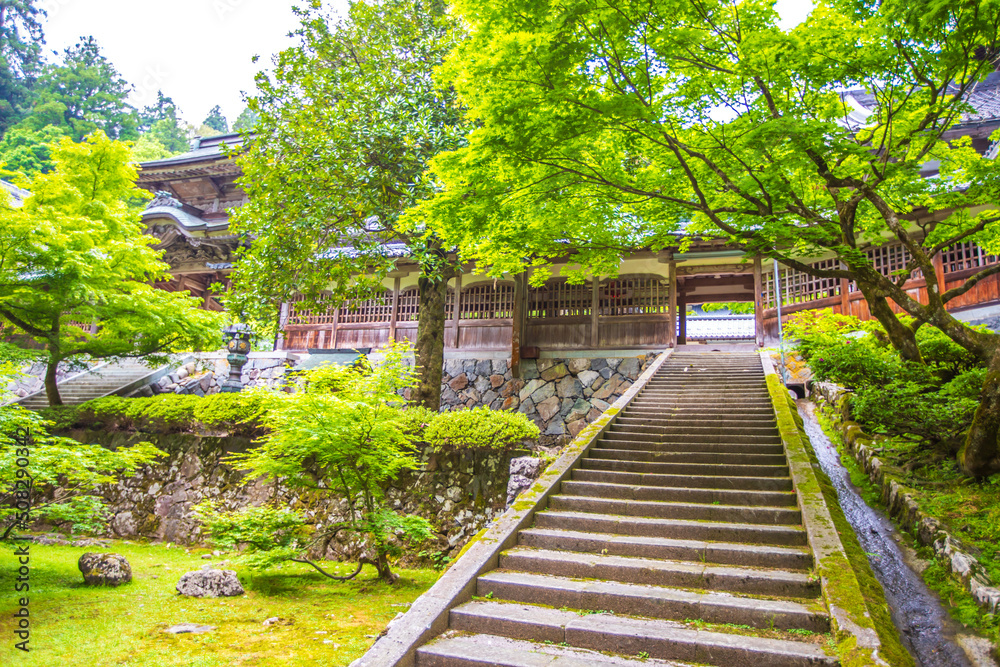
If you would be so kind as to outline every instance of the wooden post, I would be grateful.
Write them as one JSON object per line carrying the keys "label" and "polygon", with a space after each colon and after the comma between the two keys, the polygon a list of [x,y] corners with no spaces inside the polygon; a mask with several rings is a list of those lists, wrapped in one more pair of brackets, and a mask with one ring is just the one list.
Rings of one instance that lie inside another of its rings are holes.
{"label": "wooden post", "polygon": [[686,299],[683,295],[678,298],[678,309],[679,325],[678,344],[681,345],[686,345]]}
{"label": "wooden post", "polygon": [[460,344],[460,339],[459,321],[461,310],[462,273],[458,273],[455,278],[453,321],[453,327],[455,335],[453,348],[458,348]]}
{"label": "wooden post", "polygon": [[389,333],[389,342],[396,342],[396,333],[398,317],[398,311],[401,281],[401,277],[395,277],[391,306]]}
{"label": "wooden post", "polygon": [[527,286],[527,274],[523,272],[514,276],[514,300],[512,316],[511,345],[511,352],[510,365],[512,377],[516,379],[520,378],[520,351],[526,318]]}
{"label": "wooden post", "polygon": [[762,260],[759,255],[754,257],[753,271],[754,291],[755,336],[757,347],[764,347],[764,308],[763,293]]}
{"label": "wooden post", "polygon": [[288,302],[283,302],[280,307],[278,329],[274,345],[274,351],[282,350],[285,349],[285,328],[287,324],[290,312],[290,308]]}
{"label": "wooden post", "polygon": [[590,341],[592,349],[597,349],[600,343],[599,330],[600,291],[600,276],[594,275],[592,283],[592,301],[591,332]]}
{"label": "wooden post", "polygon": [[338,331],[339,315],[341,308],[339,307],[333,311],[333,319],[330,338],[330,349],[337,349],[338,341]]}
{"label": "wooden post", "polygon": [[669,302],[668,311],[669,315],[668,334],[668,347],[676,347],[677,343],[677,303],[678,299],[677,288],[676,261],[670,260],[668,265]]}

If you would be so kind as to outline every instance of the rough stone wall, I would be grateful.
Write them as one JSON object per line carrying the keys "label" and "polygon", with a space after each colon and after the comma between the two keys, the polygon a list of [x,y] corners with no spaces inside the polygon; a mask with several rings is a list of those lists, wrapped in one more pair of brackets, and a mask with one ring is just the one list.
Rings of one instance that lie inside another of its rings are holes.
{"label": "rough stone wall", "polygon": [[[201,356],[196,360],[188,363],[151,385],[139,389],[131,396],[150,396],[162,393],[190,394],[201,396],[220,393],[222,384],[228,379],[230,368],[225,352]],[[242,369],[241,380],[245,388],[265,387],[279,389],[287,383],[286,373],[293,368],[298,357],[282,352],[271,355],[253,355]]]}
{"label": "rough stone wall", "polygon": [[445,360],[442,390],[442,410],[455,410],[484,406],[499,410],[518,410],[534,421],[542,432],[541,445],[560,445],[574,437],[601,414],[624,393],[657,356],[654,352],[638,356],[619,358],[573,358],[528,360],[522,361],[522,378],[513,379],[507,360]]}
{"label": "rough stone wall", "polygon": [[[21,398],[40,391],[44,390],[44,379],[46,371],[46,364],[40,362],[27,365],[21,369],[23,376],[8,383],[5,390],[16,398]],[[57,367],[57,382],[61,382],[66,378],[82,372],[88,368],[97,365],[97,362],[84,363],[64,362]]]}
{"label": "rough stone wall", "polygon": [[[321,492],[294,490],[285,485],[266,484],[258,479],[250,479],[221,460],[227,453],[244,451],[253,445],[245,438],[187,435],[165,435],[75,431],[64,434],[84,442],[95,442],[113,448],[146,439],[168,454],[155,465],[144,467],[138,474],[102,489],[111,517],[107,535],[119,537],[144,537],[182,544],[203,542],[201,528],[192,515],[192,508],[203,500],[217,501],[226,510],[265,503],[277,493],[283,505],[299,510],[320,528],[341,518],[345,508]],[[430,553],[455,554],[465,541],[502,513],[506,506],[508,474],[511,458],[526,452],[439,454],[424,449],[419,470],[403,474],[386,492],[389,506],[405,513],[421,515],[432,523],[437,534],[433,542],[422,547]],[[345,539],[320,545],[314,555],[330,559],[351,557],[363,546]]]}

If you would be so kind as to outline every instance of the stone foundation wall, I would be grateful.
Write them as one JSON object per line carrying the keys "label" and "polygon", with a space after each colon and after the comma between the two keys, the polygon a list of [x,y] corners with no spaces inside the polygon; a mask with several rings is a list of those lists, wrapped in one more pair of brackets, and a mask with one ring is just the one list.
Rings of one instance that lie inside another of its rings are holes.
{"label": "stone foundation wall", "polygon": [[[191,394],[201,396],[219,393],[222,385],[228,378],[230,369],[226,352],[199,355],[197,359],[182,366],[156,383],[139,389],[130,396],[134,397],[154,395],[164,393]],[[241,380],[245,388],[265,387],[279,389],[287,384],[286,373],[293,369],[299,359],[298,355],[282,352],[273,353],[252,353],[247,363],[242,370]]]}
{"label": "stone foundation wall", "polygon": [[522,361],[521,378],[513,379],[507,360],[445,360],[442,390],[442,410],[455,410],[484,406],[499,410],[518,410],[534,421],[542,432],[541,445],[561,445],[574,437],[601,414],[624,393],[657,356],[654,352],[638,356],[618,358],[559,358]]}
{"label": "stone foundation wall", "polygon": [[[265,503],[277,493],[282,505],[299,510],[319,527],[340,519],[345,508],[325,495],[314,491],[305,492],[248,478],[221,460],[227,454],[246,450],[253,445],[247,438],[186,435],[153,436],[144,434],[74,431],[63,434],[83,442],[96,442],[112,448],[147,439],[168,454],[166,458],[115,485],[102,488],[112,518],[106,535],[126,538],[139,536],[182,544],[196,544],[205,539],[190,510],[202,500],[215,500],[224,510]],[[432,522],[436,535],[433,542],[422,547],[430,553],[455,554],[465,542],[505,510],[510,460],[527,452],[439,454],[424,449],[419,470],[403,474],[386,492],[389,506],[405,513],[419,515]],[[352,557],[362,545],[342,540],[320,545],[314,555],[330,559]]]}

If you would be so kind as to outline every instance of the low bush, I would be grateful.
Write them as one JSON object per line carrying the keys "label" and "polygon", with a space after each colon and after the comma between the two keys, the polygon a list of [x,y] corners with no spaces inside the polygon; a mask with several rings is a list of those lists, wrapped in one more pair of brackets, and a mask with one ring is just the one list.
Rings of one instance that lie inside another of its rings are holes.
{"label": "low bush", "polygon": [[442,413],[434,417],[424,432],[424,438],[429,445],[437,451],[458,450],[490,450],[495,451],[508,449],[526,440],[539,438],[540,433],[539,428],[522,413],[495,411],[487,407]]}

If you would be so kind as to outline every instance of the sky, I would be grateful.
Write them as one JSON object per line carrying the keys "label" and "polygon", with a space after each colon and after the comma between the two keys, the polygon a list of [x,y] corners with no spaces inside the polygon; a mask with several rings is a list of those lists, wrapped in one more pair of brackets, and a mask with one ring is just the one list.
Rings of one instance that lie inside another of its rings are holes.
{"label": "sky", "polygon": [[[48,51],[61,51],[77,42],[81,36],[94,35],[105,55],[134,87],[132,103],[140,108],[155,101],[158,89],[173,98],[186,122],[199,125],[215,105],[220,105],[231,125],[244,107],[242,92],[254,92],[254,75],[270,63],[272,55],[294,43],[287,35],[299,25],[291,9],[294,3],[289,0],[38,0],[38,4],[48,12],[45,30]],[[786,29],[802,21],[811,6],[811,0],[777,0],[776,7]],[[342,13],[347,0],[328,0],[327,5]],[[254,54],[261,57],[257,65],[252,62]]]}

